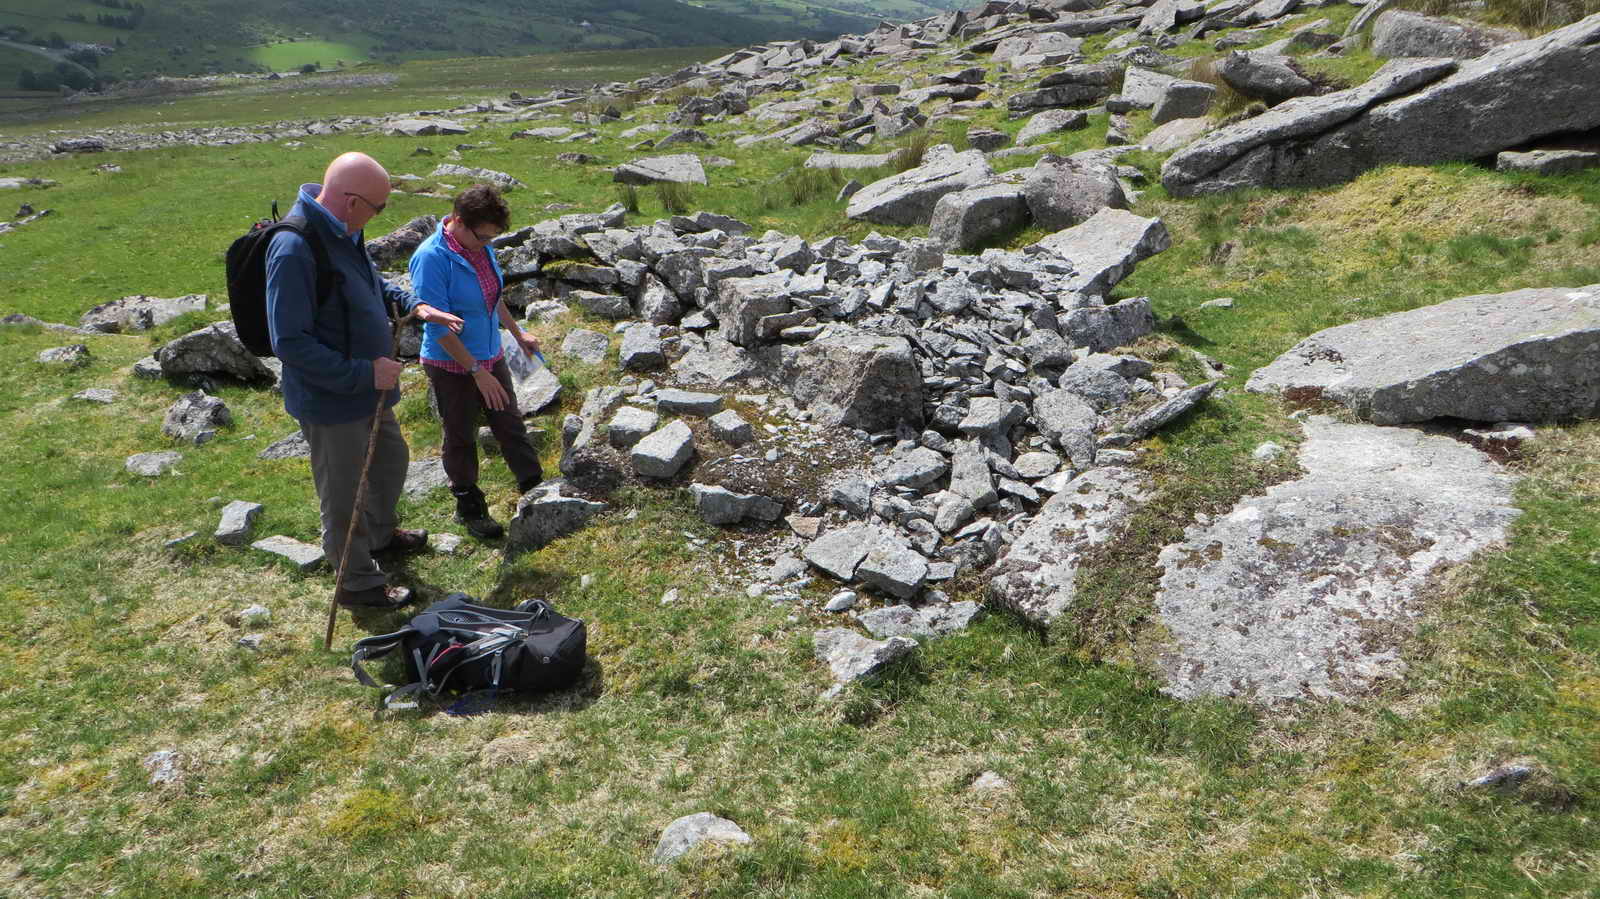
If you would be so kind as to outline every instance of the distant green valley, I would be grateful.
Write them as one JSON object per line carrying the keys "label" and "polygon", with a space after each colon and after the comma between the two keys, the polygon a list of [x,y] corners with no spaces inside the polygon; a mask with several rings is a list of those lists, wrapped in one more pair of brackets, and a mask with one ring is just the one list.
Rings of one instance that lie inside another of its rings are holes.
{"label": "distant green valley", "polygon": [[339,69],[370,62],[393,63],[416,59],[683,46],[736,46],[776,39],[830,38],[841,33],[869,30],[882,20],[906,21],[963,5],[957,0],[695,0],[687,3],[674,0],[495,0],[419,2],[415,0],[344,0],[337,4],[299,0],[267,4],[229,0],[0,0],[0,92],[78,90],[113,81],[164,75]]}

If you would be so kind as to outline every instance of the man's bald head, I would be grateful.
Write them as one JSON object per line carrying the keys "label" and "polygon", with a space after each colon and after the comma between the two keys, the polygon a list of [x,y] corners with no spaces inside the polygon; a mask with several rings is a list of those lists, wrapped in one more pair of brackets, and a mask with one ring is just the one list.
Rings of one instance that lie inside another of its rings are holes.
{"label": "man's bald head", "polygon": [[327,167],[317,202],[345,224],[350,233],[358,232],[385,206],[390,189],[388,172],[372,157],[360,152],[348,152],[337,157]]}

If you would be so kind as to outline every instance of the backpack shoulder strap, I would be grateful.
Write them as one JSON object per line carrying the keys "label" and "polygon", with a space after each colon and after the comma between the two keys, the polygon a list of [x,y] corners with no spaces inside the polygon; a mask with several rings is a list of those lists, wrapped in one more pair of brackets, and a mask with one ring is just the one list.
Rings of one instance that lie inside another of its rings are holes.
{"label": "backpack shoulder strap", "polygon": [[[301,236],[312,249],[316,275],[316,294],[314,301],[319,305],[332,296],[336,290],[340,292],[340,299],[343,299],[342,288],[344,280],[344,274],[333,267],[321,238],[309,225],[304,215],[289,215],[278,221],[276,225],[292,230]],[[345,337],[344,355],[346,359],[350,358],[350,317],[348,303],[343,309]]]}
{"label": "backpack shoulder strap", "polygon": [[291,215],[283,218],[276,224],[293,231],[301,236],[312,249],[317,279],[317,302],[322,302],[335,286],[342,283],[343,277],[331,264],[325,247],[320,237],[308,225],[307,219],[300,215]]}

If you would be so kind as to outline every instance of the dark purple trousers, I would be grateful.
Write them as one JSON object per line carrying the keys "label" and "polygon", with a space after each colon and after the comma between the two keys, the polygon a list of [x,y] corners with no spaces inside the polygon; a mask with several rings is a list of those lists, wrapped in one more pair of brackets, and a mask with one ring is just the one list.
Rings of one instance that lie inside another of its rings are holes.
{"label": "dark purple trousers", "polygon": [[488,409],[471,375],[449,372],[433,365],[423,365],[436,397],[443,425],[442,464],[454,490],[476,487],[479,475],[477,431],[480,412],[484,415],[520,490],[525,491],[542,480],[542,468],[536,453],[529,442],[522,414],[518,408],[507,364],[503,358],[494,364],[491,374],[505,390],[510,400],[508,407],[498,412]]}

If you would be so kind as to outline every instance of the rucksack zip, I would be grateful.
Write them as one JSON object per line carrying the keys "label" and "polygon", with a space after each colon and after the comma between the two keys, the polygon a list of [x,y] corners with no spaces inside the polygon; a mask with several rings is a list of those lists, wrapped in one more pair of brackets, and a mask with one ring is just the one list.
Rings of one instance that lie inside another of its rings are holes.
{"label": "rucksack zip", "polygon": [[[505,648],[512,644],[510,640],[497,641],[492,647],[485,647],[473,654],[463,656],[444,675],[437,686],[430,690],[435,696],[444,689],[445,684],[454,673],[469,664],[492,655],[498,660]],[[499,664],[497,660],[495,667],[496,674],[494,684],[498,689],[498,675]]]}

